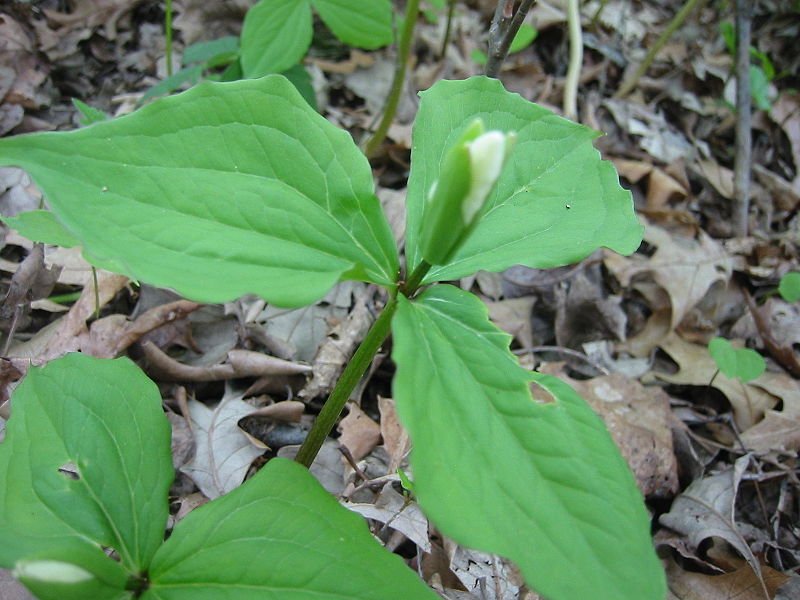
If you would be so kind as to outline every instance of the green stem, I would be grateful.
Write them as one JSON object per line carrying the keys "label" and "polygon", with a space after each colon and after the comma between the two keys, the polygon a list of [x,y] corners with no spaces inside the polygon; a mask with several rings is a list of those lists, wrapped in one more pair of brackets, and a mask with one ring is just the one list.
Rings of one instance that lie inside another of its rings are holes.
{"label": "green stem", "polygon": [[398,51],[398,63],[389,95],[381,122],[372,136],[365,145],[364,152],[368,158],[372,157],[384,140],[391,124],[394,119],[402,90],[409,57],[414,28],[417,20],[419,9],[419,0],[408,0],[406,8]]}
{"label": "green stem", "polygon": [[417,266],[405,282],[401,285],[400,289],[401,293],[407,297],[411,297],[416,292],[425,276],[432,266],[432,265],[423,259]]}
{"label": "green stem", "polygon": [[325,403],[306,439],[302,445],[295,459],[299,463],[307,467],[312,464],[323,443],[331,431],[353,390],[371,363],[375,355],[389,334],[390,330],[392,317],[397,307],[397,298],[390,300],[378,318],[373,324],[363,341],[344,370],[331,394]]}
{"label": "green stem", "polygon": [[172,18],[173,14],[172,9],[172,0],[166,0],[165,28],[166,42],[166,71],[169,78],[173,73],[172,58]]}
{"label": "green stem", "polygon": [[704,4],[706,0],[687,0],[683,6],[670,22],[667,27],[654,44],[648,51],[645,57],[633,75],[625,80],[620,88],[614,96],[614,98],[623,98],[634,89],[655,58],[658,53],[674,33],[683,23],[689,15],[695,8]]}
{"label": "green stem", "polygon": [[452,23],[453,19],[456,0],[449,0],[448,12],[447,19],[446,28],[440,53],[440,59],[444,59],[446,51],[446,49],[450,39],[452,28]]}

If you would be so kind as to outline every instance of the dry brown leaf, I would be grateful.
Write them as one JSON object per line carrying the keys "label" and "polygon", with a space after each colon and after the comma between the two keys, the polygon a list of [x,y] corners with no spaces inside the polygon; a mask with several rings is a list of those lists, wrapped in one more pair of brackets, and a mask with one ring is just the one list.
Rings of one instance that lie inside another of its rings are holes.
{"label": "dry brown leaf", "polygon": [[763,306],[758,307],[749,295],[745,294],[747,303],[761,337],[770,354],[785,368],[795,376],[800,377],[800,355],[795,351],[795,347],[800,345],[800,304],[786,302],[780,298],[774,297],[769,298]]}
{"label": "dry brown leaf", "polygon": [[[686,571],[670,560],[666,569],[669,588],[673,597],[679,600],[765,600],[764,588],[752,569],[746,566],[729,573],[718,575],[708,575],[701,573]],[[766,566],[762,566],[762,571],[768,594],[767,600],[773,598],[778,588],[789,579],[787,576]]]}
{"label": "dry brown leaf", "polygon": [[766,411],[774,407],[780,399],[766,391],[769,387],[763,382],[770,379],[770,375],[766,373],[756,380],[745,383],[735,378],[729,378],[721,373],[714,376],[717,371],[717,365],[711,357],[706,346],[687,342],[673,332],[658,344],[678,364],[679,370],[675,374],[654,373],[660,379],[672,383],[701,386],[711,385],[719,390],[725,395],[732,406],[737,424],[741,430],[746,430],[762,419]]}
{"label": "dry brown leaf", "polygon": [[241,484],[252,461],[263,453],[267,447],[246,434],[238,427],[238,421],[252,412],[254,407],[237,397],[223,398],[213,410],[195,400],[189,401],[189,407],[195,444],[195,453],[191,461],[180,468],[181,471],[191,477],[206,497],[213,499],[231,491]]}
{"label": "dry brown leaf", "polygon": [[720,165],[713,160],[708,159],[696,162],[698,173],[704,177],[716,190],[722,196],[727,199],[731,199],[734,197],[733,176],[733,171]]}
{"label": "dry brown leaf", "polygon": [[97,269],[97,291],[93,284],[85,286],[79,298],[65,316],[41,329],[28,341],[12,346],[8,356],[49,361],[79,349],[81,337],[86,331],[86,321],[94,315],[95,311],[111,301],[118,292],[126,286],[129,281],[127,277]]}
{"label": "dry brown leaf", "polygon": [[73,4],[72,11],[68,13],[45,9],[43,11],[50,21],[58,25],[58,33],[62,35],[74,29],[91,29],[101,26],[105,26],[105,38],[113,41],[117,34],[117,23],[123,16],[132,10],[144,0],[76,0]]}
{"label": "dry brown leaf", "polygon": [[563,286],[558,286],[556,290],[557,308],[554,328],[558,346],[576,349],[581,348],[582,343],[599,339],[613,339],[624,340],[627,321],[627,315],[620,306],[621,298],[617,296],[606,296],[601,283],[589,279],[584,272],[580,270],[570,279],[569,286],[565,291]]}
{"label": "dry brown leaf", "polygon": [[235,378],[308,373],[312,370],[310,366],[283,360],[260,353],[246,350],[230,350],[227,355],[227,362],[205,366],[186,365],[170,357],[151,342],[145,342],[142,346],[146,360],[144,368],[153,378],[165,381],[214,381]]}
{"label": "dry brown leaf", "polygon": [[341,74],[351,74],[359,68],[365,68],[370,67],[375,64],[375,58],[372,54],[353,48],[350,52],[349,58],[342,61],[332,61],[315,58],[312,57],[308,59],[308,63],[318,66],[322,71]]}
{"label": "dry brown leaf", "polygon": [[775,451],[785,453],[796,452],[800,450],[800,382],[783,373],[766,372],[762,377],[751,383],[767,392],[780,399],[782,403],[782,411],[770,410],[766,411],[763,420],[741,433],[740,438],[749,451],[758,452],[764,452]]}
{"label": "dry brown leaf", "polygon": [[379,396],[378,401],[380,416],[380,426],[383,443],[389,457],[387,472],[391,474],[396,472],[406,460],[410,447],[410,440],[407,431],[400,422],[396,408],[396,404],[393,398],[386,398]]}
{"label": "dry brown leaf", "polygon": [[339,442],[349,450],[354,460],[359,461],[378,445],[381,435],[381,427],[354,403],[348,403],[348,414],[339,422],[338,429],[341,434]]}
{"label": "dry brown leaf", "polygon": [[693,481],[674,501],[669,512],[660,516],[659,520],[661,524],[687,536],[690,544],[695,549],[705,540],[712,537],[722,538],[742,554],[759,580],[763,580],[761,566],[744,538],[738,529],[734,516],[736,494],[742,477],[751,459],[748,454],[736,460],[734,467],[721,473]]}
{"label": "dry brown leaf", "polygon": [[630,379],[619,373],[582,380],[571,379],[563,370],[564,363],[543,364],[538,370],[558,377],[574,388],[604,421],[617,446],[636,477],[639,488],[643,495],[666,497],[678,490],[677,464],[673,451],[669,397],[660,388],[644,386],[634,379]]}
{"label": "dry brown leaf", "polygon": [[341,372],[372,323],[374,318],[367,306],[367,294],[361,293],[356,298],[355,304],[347,317],[332,329],[320,347],[313,361],[312,377],[299,393],[300,398],[311,399],[320,396],[326,396],[333,388]]}
{"label": "dry brown leaf", "polygon": [[726,285],[732,270],[731,259],[720,245],[702,231],[696,239],[673,235],[664,229],[650,224],[643,219],[646,226],[644,240],[658,249],[649,259],[638,255],[627,257],[611,253],[605,254],[605,263],[622,285],[635,287],[634,277],[649,274],[669,295],[672,310],[670,325],[673,330],[694,306],[705,296],[711,286],[718,281]]}
{"label": "dry brown leaf", "polygon": [[343,503],[346,508],[361,515],[366,518],[378,521],[402,534],[417,545],[422,552],[430,553],[431,549],[428,527],[428,521],[421,509],[415,502],[409,502],[389,485],[385,485],[374,503]]}
{"label": "dry brown leaf", "polygon": [[[327,492],[340,498],[345,488],[345,470],[352,472],[349,466],[346,467],[346,462],[340,450],[339,441],[328,438],[323,444],[309,470]],[[297,445],[287,445],[278,450],[278,456],[283,458],[294,459],[301,447]]]}
{"label": "dry brown leaf", "polygon": [[203,305],[187,300],[179,300],[155,307],[145,312],[133,321],[129,321],[124,315],[111,315],[92,323],[89,332],[81,335],[79,343],[81,351],[99,358],[113,358],[117,356],[148,333],[166,324],[182,319]]}
{"label": "dry brown leaf", "polygon": [[793,93],[784,91],[774,103],[769,115],[771,119],[775,122],[784,130],[791,147],[793,160],[795,167],[795,177],[791,184],[796,195],[800,195],[800,93]]}
{"label": "dry brown leaf", "polygon": [[536,300],[535,296],[529,295],[522,297],[491,302],[486,302],[490,319],[494,324],[514,337],[524,349],[533,346],[532,319],[532,311]]}

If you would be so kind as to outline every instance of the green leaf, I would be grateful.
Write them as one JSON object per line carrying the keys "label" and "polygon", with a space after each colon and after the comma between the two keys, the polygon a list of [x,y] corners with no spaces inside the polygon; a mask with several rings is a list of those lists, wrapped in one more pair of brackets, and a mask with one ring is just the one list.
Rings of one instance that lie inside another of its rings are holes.
{"label": "green leaf", "polygon": [[760,377],[766,369],[766,364],[762,356],[754,350],[746,348],[734,348],[728,340],[719,337],[711,340],[708,347],[709,353],[715,362],[719,370],[726,376],[730,378],[738,377],[741,381],[746,382]]}
{"label": "green leaf", "polygon": [[252,78],[283,71],[300,61],[310,46],[312,38],[312,20],[311,9],[308,0],[262,0],[248,10],[243,23],[240,46],[242,71],[245,77]]}
{"label": "green leaf", "polygon": [[204,64],[195,64],[181,69],[172,75],[162,80],[147,90],[138,101],[140,105],[151,99],[159,97],[173,92],[179,89],[186,83],[194,85],[200,80],[205,69]]}
{"label": "green leaf", "polygon": [[782,277],[779,283],[778,290],[783,299],[789,302],[795,302],[800,299],[800,272],[789,272]]}
{"label": "green leaf", "polygon": [[471,54],[471,60],[477,64],[484,65],[488,62],[488,58],[485,53],[478,49],[474,49]]}
{"label": "green leaf", "polygon": [[488,129],[518,133],[516,145],[489,200],[485,216],[448,265],[432,269],[424,281],[451,280],[482,270],[499,271],[516,264],[537,268],[547,268],[577,262],[602,245],[622,253],[634,252],[641,241],[642,229],[634,214],[630,193],[620,187],[617,174],[612,164],[602,160],[590,141],[599,135],[592,130],[557,116],[547,110],[505,90],[498,80],[476,77],[462,81],[440,81],[423,94],[413,133],[412,167],[409,181],[406,248],[412,268],[420,262],[419,233],[424,199],[439,176],[443,156],[475,118],[482,117]]}
{"label": "green leaf", "polygon": [[112,560],[98,547],[56,547],[47,549],[29,556],[15,563],[13,575],[30,589],[39,600],[118,600],[132,598],[132,592],[125,590],[129,576],[117,561]]}
{"label": "green leaf", "polygon": [[312,84],[311,75],[302,64],[297,64],[282,73],[297,89],[302,96],[315,111],[317,110],[316,94]]}
{"label": "green leaf", "polygon": [[767,111],[771,110],[772,104],[769,97],[770,91],[770,83],[764,71],[759,67],[754,65],[750,65],[750,85],[752,97],[759,109]]}
{"label": "green leaf", "polygon": [[[72,353],[41,368],[32,368],[13,395],[13,415],[7,425],[6,440],[0,447],[0,481],[14,483],[2,489],[0,499],[0,564],[4,565],[57,548],[75,548],[83,552],[94,543],[115,549],[128,572],[137,573],[145,569],[162,541],[168,512],[166,498],[174,474],[171,462],[169,426],[161,407],[161,397],[156,387],[129,359],[103,360]],[[80,479],[73,479],[58,470],[72,462]]]}
{"label": "green leaf", "polygon": [[535,40],[538,35],[538,30],[532,26],[524,22],[520,27],[510,45],[508,53],[511,54],[518,52],[526,48]]}
{"label": "green leaf", "polygon": [[158,100],[130,115],[67,133],[44,133],[0,139],[0,164],[16,165],[28,170],[44,192],[57,219],[80,240],[88,257],[95,265],[177,291],[198,301],[223,302],[251,291],[280,306],[304,306],[322,297],[338,279],[356,279],[391,286],[396,278],[398,259],[393,237],[374,192],[371,168],[348,134],[317,114],[283,76],[270,76],[262,79],[223,83],[201,83],[183,94]]}
{"label": "green leaf", "polygon": [[339,505],[301,465],[278,457],[272,460],[252,478],[228,494],[195,510],[179,523],[155,557],[150,572],[152,584],[141,600],[217,600],[222,597],[229,600],[435,600],[436,596],[398,557],[387,552],[373,539],[362,519]]}
{"label": "green leaf", "polygon": [[392,9],[389,0],[310,0],[322,19],[331,31],[344,43],[366,49],[374,49],[391,43],[393,39],[392,22]]}
{"label": "green leaf", "polygon": [[212,61],[220,55],[236,54],[239,50],[239,39],[235,36],[228,36],[205,42],[195,43],[185,48],[182,57],[182,63],[184,66],[197,62],[204,62]]}
{"label": "green leaf", "polygon": [[108,119],[110,117],[106,113],[87,104],[76,98],[72,98],[72,103],[81,114],[82,118],[78,121],[85,126],[90,125],[94,123],[103,121]]}
{"label": "green leaf", "polygon": [[15,229],[23,236],[32,241],[44,243],[69,248],[80,245],[81,241],[64,227],[56,218],[51,211],[43,210],[37,210],[21,213],[14,217],[3,217],[3,221],[6,225]]}
{"label": "green leaf", "polygon": [[[488,321],[486,308],[475,296],[448,285],[430,287],[413,302],[402,297],[393,322],[394,347],[393,356],[398,368],[393,387],[398,411],[413,440],[412,462],[415,493],[426,513],[441,532],[464,545],[507,557],[516,562],[528,582],[537,592],[555,600],[590,598],[594,600],[661,600],[665,593],[664,576],[649,536],[649,518],[633,477],[601,421],[571,387],[550,376],[524,371],[507,347],[511,338]],[[529,384],[532,380],[547,390],[556,401],[548,403],[532,400]]]}

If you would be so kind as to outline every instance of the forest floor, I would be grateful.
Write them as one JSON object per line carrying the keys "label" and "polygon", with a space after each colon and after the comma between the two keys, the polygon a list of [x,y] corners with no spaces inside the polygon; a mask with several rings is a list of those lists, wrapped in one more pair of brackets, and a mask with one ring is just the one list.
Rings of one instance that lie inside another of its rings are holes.
{"label": "forest floor", "polygon": [[[722,33],[732,24],[731,2],[702,2],[667,41],[648,70],[624,97],[618,91],[682,5],[676,1],[613,0],[582,3],[584,56],[578,91],[578,121],[606,134],[594,144],[615,165],[646,229],[641,247],[632,257],[599,250],[578,264],[547,270],[515,267],[501,273],[482,272],[456,283],[482,297],[495,324],[513,336],[512,348],[525,366],[558,376],[576,388],[606,422],[633,471],[653,517],[653,539],[668,575],[671,598],[704,600],[800,598],[800,301],[789,302],[776,292],[783,275],[800,269],[800,9],[797,2],[766,0],[755,3],[753,21],[754,106],[748,235],[736,236],[733,222],[736,128],[734,62]],[[188,411],[193,402],[216,408],[224,400],[227,427],[214,450],[222,459],[246,447],[246,459],[232,466],[240,480],[271,456],[291,454],[331,387],[331,380],[373,319],[374,309],[384,300],[374,286],[342,282],[321,302],[301,310],[280,310],[250,296],[223,305],[183,306],[180,319],[150,309],[181,300],[173,293],[103,273],[98,279],[102,309],[97,319],[91,270],[77,251],[47,246],[44,260],[57,271],[2,328],[3,353],[0,404],[7,400],[28,359],[38,365],[68,351],[131,356],[159,384],[173,425],[176,466],[187,465],[194,449]],[[166,76],[164,2],[145,0],[3,0],[0,4],[0,135],[79,128],[73,97],[114,116],[133,111],[144,93]],[[495,556],[456,550],[425,521],[396,518],[403,500],[393,488],[362,485],[362,478],[386,481],[386,465],[409,451],[387,432],[397,421],[389,383],[395,368],[383,353],[312,470],[327,489],[364,514],[389,548],[408,558],[444,597],[481,600],[535,599],[509,564]],[[484,47],[495,1],[456,2],[451,37],[442,58],[446,13],[427,4],[417,27],[407,85],[386,143],[372,162],[380,197],[397,235],[401,236],[417,93],[442,78],[461,79],[483,73],[476,51]],[[395,67],[394,47],[368,52],[345,47],[319,26],[305,65],[311,75],[320,112],[360,141],[381,112]],[[539,32],[533,43],[508,57],[500,77],[508,89],[561,114],[570,43],[563,1],[537,1],[527,20]],[[174,0],[174,60],[178,67],[184,47],[238,33],[250,0]],[[761,377],[745,382],[718,373],[707,344],[718,336],[761,353],[768,367]],[[7,216],[39,207],[41,196],[24,171],[0,167],[0,214]],[[297,373],[238,378],[225,365],[236,348],[264,352],[293,363]],[[181,473],[172,490],[173,507],[180,515],[225,491]],[[2,295],[33,244],[4,226],[0,266]],[[26,597],[0,572],[0,598]]]}

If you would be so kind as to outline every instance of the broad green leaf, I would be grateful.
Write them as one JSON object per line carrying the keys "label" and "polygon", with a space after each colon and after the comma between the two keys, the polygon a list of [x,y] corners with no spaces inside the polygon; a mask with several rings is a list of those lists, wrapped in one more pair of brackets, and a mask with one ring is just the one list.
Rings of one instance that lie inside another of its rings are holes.
{"label": "broad green leaf", "polygon": [[340,130],[314,111],[283,76],[270,76],[262,79],[223,83],[201,83],[183,94],[158,100],[130,115],[67,133],[44,133],[0,139],[0,164],[16,165],[28,170],[45,193],[48,202],[59,221],[82,242],[86,255],[96,265],[158,286],[175,288],[180,294],[200,301],[222,302],[252,291],[279,306],[302,306],[321,298],[338,279],[365,280],[388,286],[395,282],[398,260],[392,235],[374,192],[371,168],[346,131]]}
{"label": "broad green leaf", "polygon": [[741,381],[746,382],[757,378],[763,374],[766,368],[766,364],[762,356],[757,352],[748,348],[734,348],[727,339],[718,337],[711,340],[708,347],[709,353],[715,362],[719,370],[726,376],[732,378],[738,377]]}
{"label": "broad green leaf", "polygon": [[111,559],[98,547],[52,547],[25,557],[15,563],[13,575],[30,589],[39,600],[119,600],[132,598],[132,592],[125,590],[130,575],[123,569],[119,563]]}
{"label": "broad green leaf", "polygon": [[312,20],[311,9],[308,0],[262,0],[248,10],[245,17],[241,34],[240,49],[242,70],[245,77],[257,77],[283,71],[300,61],[310,46],[312,38]]}
{"label": "broad green leaf", "polygon": [[40,210],[21,213],[14,217],[3,217],[2,221],[7,225],[15,229],[23,236],[32,241],[61,246],[67,248],[80,245],[81,241],[70,232],[59,222],[51,211]]}
{"label": "broad green leaf", "polygon": [[[163,414],[160,395],[155,385],[128,359],[103,360],[72,353],[41,368],[32,368],[12,397],[13,414],[7,425],[6,439],[0,447],[0,481],[5,482],[0,494],[0,564],[5,565],[55,548],[98,549],[93,543],[116,549],[123,565],[132,574],[145,569],[162,541],[168,512],[167,494],[174,475],[171,462],[169,425]],[[58,469],[74,464],[79,478],[75,480]]]}
{"label": "broad green leaf", "polygon": [[779,283],[778,290],[783,299],[789,302],[796,302],[800,297],[800,272],[789,272],[782,277]]}
{"label": "broad green leaf", "polygon": [[298,64],[281,73],[284,76],[295,86],[302,96],[315,111],[318,111],[317,107],[316,94],[312,82],[310,74],[302,64]]}
{"label": "broad green leaf", "polygon": [[289,460],[277,458],[272,460],[252,478],[228,494],[195,510],[177,525],[169,539],[156,554],[150,572],[151,586],[141,600],[283,600],[435,600],[436,596],[399,558],[387,552],[374,540],[360,517],[340,506],[303,467]]}
{"label": "broad green leaf", "polygon": [[210,41],[195,43],[185,48],[182,55],[182,65],[186,66],[194,62],[203,62],[212,61],[221,55],[238,54],[239,46],[239,39],[235,36],[227,36]]}
{"label": "broad green leaf", "polygon": [[[665,592],[663,573],[650,540],[648,516],[633,477],[601,421],[573,389],[555,378],[523,370],[507,347],[511,338],[488,321],[486,308],[475,296],[446,284],[430,288],[412,302],[402,297],[393,322],[394,358],[398,370],[393,385],[398,411],[413,440],[412,462],[415,492],[424,510],[441,532],[466,546],[507,557],[516,562],[531,587],[552,600],[662,600]],[[532,398],[529,385],[533,380],[555,399],[548,403]]]}
{"label": "broad green leaf", "polygon": [[630,193],[621,188],[613,164],[602,160],[590,141],[598,135],[592,130],[559,117],[547,110],[505,90],[499,81],[481,76],[462,81],[440,81],[422,95],[420,109],[414,125],[411,175],[409,180],[406,248],[411,267],[420,261],[419,232],[424,199],[439,176],[443,155],[475,118],[482,118],[487,128],[518,133],[517,143],[489,200],[486,214],[449,265],[432,269],[424,281],[457,279],[480,270],[499,271],[516,264],[537,268],[547,268],[577,262],[602,245],[625,254],[635,251],[641,240],[642,229],[635,218]]}
{"label": "broad green leaf", "polygon": [[367,49],[374,49],[391,43],[393,39],[392,22],[392,8],[389,0],[310,0],[324,22],[339,39],[347,44]]}

